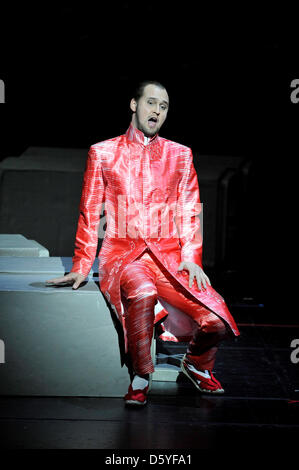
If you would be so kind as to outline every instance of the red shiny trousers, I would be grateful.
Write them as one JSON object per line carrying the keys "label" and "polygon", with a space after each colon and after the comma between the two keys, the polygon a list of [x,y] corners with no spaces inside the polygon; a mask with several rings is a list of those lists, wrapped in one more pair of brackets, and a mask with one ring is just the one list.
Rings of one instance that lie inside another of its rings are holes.
{"label": "red shiny trousers", "polygon": [[198,370],[213,369],[218,345],[228,334],[227,327],[222,319],[205,307],[183,288],[177,281],[172,278],[164,267],[150,251],[147,250],[134,261],[126,266],[123,271],[120,282],[122,298],[126,308],[125,322],[128,340],[128,348],[134,370],[139,376],[154,372],[154,367],[151,355],[151,343],[153,334],[154,318],[154,309],[158,296],[185,313],[195,321],[198,328],[188,345],[187,354],[188,358]]}

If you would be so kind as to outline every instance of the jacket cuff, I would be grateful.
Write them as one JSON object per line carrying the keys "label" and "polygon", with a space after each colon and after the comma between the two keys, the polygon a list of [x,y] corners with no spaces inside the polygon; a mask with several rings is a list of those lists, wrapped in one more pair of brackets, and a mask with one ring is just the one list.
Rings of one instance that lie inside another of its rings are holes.
{"label": "jacket cuff", "polygon": [[181,256],[181,262],[192,262],[198,265],[203,269],[202,258],[201,254],[197,254],[193,253],[192,254],[184,255]]}
{"label": "jacket cuff", "polygon": [[80,274],[84,276],[85,277],[87,277],[90,271],[90,268],[87,272],[87,270],[82,269],[82,267],[80,267],[79,263],[74,263],[70,272],[75,272]]}

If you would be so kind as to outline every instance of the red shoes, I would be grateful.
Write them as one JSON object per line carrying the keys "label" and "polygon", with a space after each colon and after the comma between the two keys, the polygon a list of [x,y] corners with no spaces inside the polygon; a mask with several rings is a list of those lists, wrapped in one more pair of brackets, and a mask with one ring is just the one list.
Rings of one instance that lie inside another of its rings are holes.
{"label": "red shoes", "polygon": [[217,381],[213,375],[211,370],[207,371],[201,371],[195,368],[194,365],[190,362],[185,354],[182,360],[181,365],[181,369],[184,374],[189,378],[200,392],[205,392],[209,393],[218,394],[224,393],[224,389],[222,387],[219,381]]}
{"label": "red shoes", "polygon": [[[214,394],[220,394],[224,393],[224,389],[222,387],[220,383],[213,375],[211,370],[202,371],[195,368],[195,367],[185,354],[182,360],[181,365],[181,370],[193,383],[200,392],[204,392]],[[150,388],[151,378],[148,384],[145,388],[133,390],[131,383],[129,387],[128,392],[124,397],[125,403],[127,405],[134,405],[141,406],[147,404],[147,394]]]}
{"label": "red shoes", "polygon": [[145,405],[147,402],[147,391],[148,393],[149,386],[148,386],[143,389],[132,390],[132,385],[130,384],[128,391],[128,393],[124,396],[125,404],[128,405]]}

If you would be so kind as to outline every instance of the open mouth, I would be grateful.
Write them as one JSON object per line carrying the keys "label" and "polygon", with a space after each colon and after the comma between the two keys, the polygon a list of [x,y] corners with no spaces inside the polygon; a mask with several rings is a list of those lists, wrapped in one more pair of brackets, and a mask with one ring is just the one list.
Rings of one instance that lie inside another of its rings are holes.
{"label": "open mouth", "polygon": [[159,120],[155,117],[153,116],[149,118],[148,121],[149,127],[154,128],[158,121]]}

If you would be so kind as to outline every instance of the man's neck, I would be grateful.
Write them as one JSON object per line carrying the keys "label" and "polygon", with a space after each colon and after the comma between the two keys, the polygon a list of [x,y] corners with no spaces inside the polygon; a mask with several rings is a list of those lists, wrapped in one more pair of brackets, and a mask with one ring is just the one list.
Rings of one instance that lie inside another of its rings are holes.
{"label": "man's neck", "polygon": [[146,146],[149,142],[150,141],[150,137],[148,137],[144,135],[144,145]]}
{"label": "man's neck", "polygon": [[138,142],[143,144],[144,146],[148,145],[156,138],[157,134],[153,136],[146,136],[143,131],[140,130],[136,127],[135,127],[133,122],[131,122],[128,131],[127,129],[127,134],[130,140],[134,140]]}

